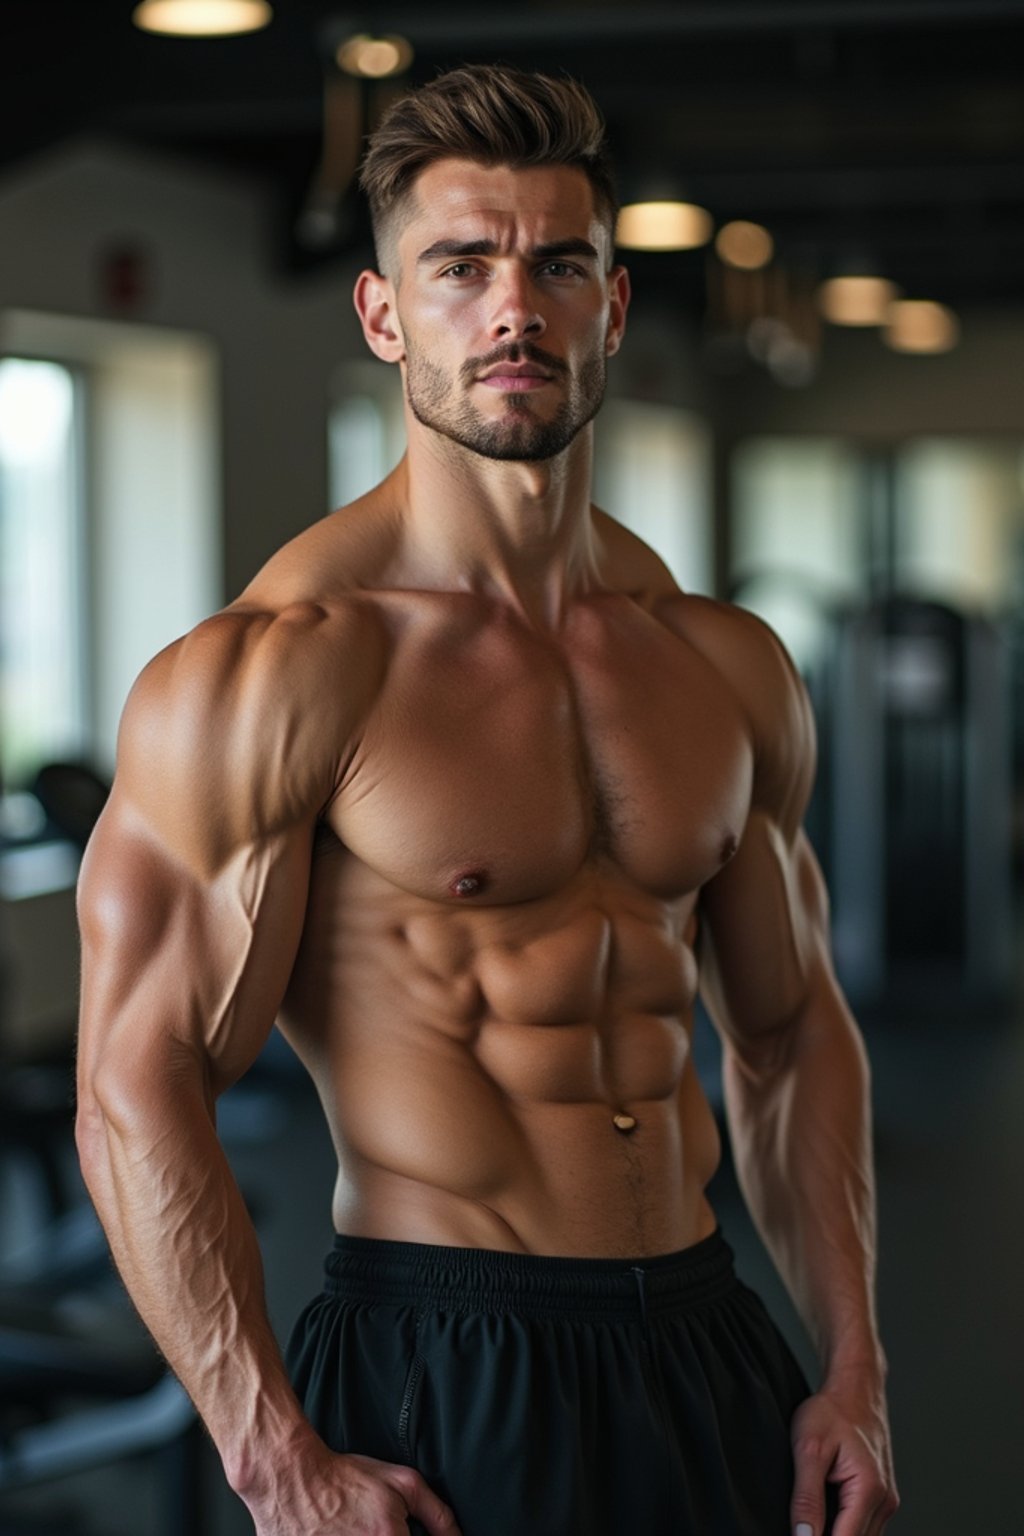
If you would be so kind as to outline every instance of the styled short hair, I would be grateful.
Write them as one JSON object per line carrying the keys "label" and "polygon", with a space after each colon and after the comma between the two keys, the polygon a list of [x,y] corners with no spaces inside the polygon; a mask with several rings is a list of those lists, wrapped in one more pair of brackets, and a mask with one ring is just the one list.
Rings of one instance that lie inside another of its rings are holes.
{"label": "styled short hair", "polygon": [[561,164],[583,170],[591,185],[596,213],[613,229],[618,207],[603,118],[587,88],[570,78],[560,79],[501,66],[476,65],[453,69],[393,102],[371,135],[359,182],[368,199],[379,263],[388,240],[395,212],[405,203],[419,174],[433,162],[450,157],[468,159],[487,166],[507,165],[516,168]]}

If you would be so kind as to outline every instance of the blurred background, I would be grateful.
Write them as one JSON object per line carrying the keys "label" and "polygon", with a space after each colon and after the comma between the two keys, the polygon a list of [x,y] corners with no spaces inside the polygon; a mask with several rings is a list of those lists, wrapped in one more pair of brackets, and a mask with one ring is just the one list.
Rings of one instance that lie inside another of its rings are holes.
{"label": "blurred background", "polygon": [[[835,961],[872,1051],[881,1238],[880,1298],[905,1536],[1016,1528],[1024,1260],[1018,1180],[1024,1153],[1024,985],[1019,958],[1024,868],[1024,5],[1011,0],[679,0],[673,5],[555,0],[506,7],[313,0],[150,0],[150,4],[6,0],[0,22],[0,1536],[234,1536],[253,1527],[226,1488],[186,1402],[126,1308],[75,1170],[69,1114],[78,959],[72,894],[79,857],[111,781],[117,720],[130,682],[151,654],[238,593],[275,547],[385,474],[402,452],[399,378],[365,352],[349,299],[355,273],[372,260],[367,216],[352,183],[364,136],[392,96],[460,61],[498,61],[581,77],[606,113],[626,210],[618,235],[635,291],[629,334],[597,429],[596,498],[658,548],[684,587],[751,607],[776,626],[804,673],[817,713],[821,765],[807,824],[832,889]],[[330,1232],[331,1153],[307,1085],[277,1040],[222,1106],[220,1128],[263,1241],[271,1313],[281,1336],[318,1279]],[[807,1342],[741,1206],[728,1156],[711,1193],[746,1280],[762,1290],[813,1377]],[[698,1061],[720,1111],[717,1045],[702,1019]]]}

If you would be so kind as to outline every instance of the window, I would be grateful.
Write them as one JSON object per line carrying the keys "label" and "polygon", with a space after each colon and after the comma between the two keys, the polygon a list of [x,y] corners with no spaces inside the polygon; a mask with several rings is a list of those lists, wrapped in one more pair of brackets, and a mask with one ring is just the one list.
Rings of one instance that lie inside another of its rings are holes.
{"label": "window", "polygon": [[713,589],[710,506],[710,451],[708,435],[700,420],[688,412],[670,406],[618,399],[607,402],[595,426],[595,497],[600,505],[657,551],[683,589],[707,593]]}
{"label": "window", "polygon": [[0,782],[13,789],[29,780],[42,761],[79,754],[84,744],[87,670],[82,639],[84,624],[82,539],[81,382],[68,368],[52,362],[9,357],[0,360]]}
{"label": "window", "polygon": [[895,583],[900,589],[966,609],[1000,612],[1019,604],[1024,587],[1024,507],[1022,503],[1022,453],[1018,443],[959,438],[920,438],[906,445],[897,455],[895,473]]}
{"label": "window", "polygon": [[7,789],[26,783],[44,761],[82,755],[105,777],[113,771],[117,725],[132,680],[154,654],[214,610],[222,599],[218,358],[207,338],[169,330],[29,311],[5,311],[0,318],[5,353],[0,364],[0,767]]}
{"label": "window", "polygon": [[822,662],[834,609],[866,595],[869,586],[866,484],[864,469],[855,448],[831,438],[750,438],[738,446],[733,457],[733,504],[730,589],[736,600],[758,614],[776,630],[806,675]]}
{"label": "window", "polygon": [[397,369],[369,361],[347,363],[338,372],[334,381],[328,424],[329,463],[329,509],[344,506],[368,492],[394,468],[404,451],[405,439],[401,380]]}

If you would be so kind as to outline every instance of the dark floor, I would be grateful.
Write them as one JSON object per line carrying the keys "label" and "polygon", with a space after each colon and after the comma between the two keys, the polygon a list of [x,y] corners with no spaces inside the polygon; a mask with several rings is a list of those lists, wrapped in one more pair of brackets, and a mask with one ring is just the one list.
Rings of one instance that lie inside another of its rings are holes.
{"label": "dark floor", "polygon": [[[1024,1529],[1018,1481],[1024,1430],[1024,1307],[1024,1238],[1018,1181],[1024,1165],[1024,1023],[994,1023],[967,1010],[938,1022],[893,1020],[865,1025],[873,1067],[881,1249],[879,1296],[882,1325],[891,1368],[890,1401],[902,1510],[890,1527],[902,1536],[959,1536]],[[221,1127],[242,1187],[255,1193],[271,1314],[280,1335],[319,1280],[320,1257],[330,1238],[328,1212],[332,1179],[330,1148],[314,1097],[303,1081],[291,1077],[283,1094],[244,1089],[226,1103]],[[149,1460],[64,1480],[40,1493],[0,1502],[0,1536],[59,1530],[63,1536],[166,1536],[161,1492]],[[710,1193],[744,1279],[761,1291],[813,1378],[816,1369],[787,1298],[752,1230],[726,1161]],[[212,1459],[206,1469],[213,1528],[207,1536],[239,1536],[253,1529],[243,1509],[223,1487]]]}

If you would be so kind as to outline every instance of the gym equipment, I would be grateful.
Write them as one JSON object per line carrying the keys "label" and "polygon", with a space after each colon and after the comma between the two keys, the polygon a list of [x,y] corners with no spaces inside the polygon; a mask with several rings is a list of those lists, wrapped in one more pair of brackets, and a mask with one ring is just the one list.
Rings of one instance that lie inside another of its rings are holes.
{"label": "gym equipment", "polygon": [[831,885],[834,947],[840,979],[857,1005],[911,1006],[948,1010],[969,1000],[998,1008],[1007,1001],[1012,985],[1012,811],[1011,698],[1007,636],[997,623],[935,602],[895,594],[849,614],[838,626],[831,667]]}
{"label": "gym equipment", "polygon": [[[34,1175],[33,1239],[0,1260],[0,1532],[22,1530],[5,1510],[8,1497],[96,1467],[146,1455],[152,1458],[160,1483],[160,1515],[164,1536],[200,1536],[209,1526],[201,1485],[202,1437],[197,1414],[180,1385],[168,1371],[112,1274],[106,1239],[77,1179],[73,1139],[73,1072],[70,1056],[7,1061],[0,1077],[0,1156],[6,1169],[27,1165]],[[52,829],[83,848],[107,796],[108,788],[85,764],[55,764],[41,770],[34,787]],[[12,957],[0,944],[0,1017]],[[72,1536],[76,1526],[63,1522],[64,1536]]]}

